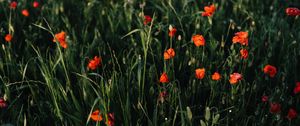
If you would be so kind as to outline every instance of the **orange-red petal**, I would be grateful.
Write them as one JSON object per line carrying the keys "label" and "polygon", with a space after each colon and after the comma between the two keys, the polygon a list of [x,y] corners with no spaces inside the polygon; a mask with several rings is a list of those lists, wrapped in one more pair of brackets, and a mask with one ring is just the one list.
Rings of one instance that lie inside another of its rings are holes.
{"label": "orange-red petal", "polygon": [[263,70],[265,74],[266,74],[273,78],[276,74],[277,72],[277,70],[275,66],[270,65],[266,65]]}
{"label": "orange-red petal", "polygon": [[221,79],[221,75],[217,72],[215,72],[212,76],[212,80],[213,80],[217,81]]}
{"label": "orange-red petal", "polygon": [[99,66],[100,66],[102,61],[101,57],[96,56],[91,60],[89,61],[88,66],[89,69],[94,70]]}
{"label": "orange-red petal", "polygon": [[8,42],[10,42],[12,39],[12,35],[8,34],[5,36],[5,40]]}
{"label": "orange-red petal", "polygon": [[169,81],[169,79],[166,73],[164,71],[160,77],[160,82],[163,83],[168,83]]}
{"label": "orange-red petal", "polygon": [[25,10],[22,10],[22,15],[26,17],[30,16],[29,15],[29,11],[27,9],[23,9]]}
{"label": "orange-red petal", "polygon": [[164,52],[164,59],[167,60],[172,58],[175,57],[175,52],[173,48],[170,48]]}
{"label": "orange-red petal", "polygon": [[192,36],[192,39],[196,47],[197,45],[197,47],[200,46],[204,46],[205,44],[205,40],[203,36],[201,35],[196,35]]}
{"label": "orange-red petal", "polygon": [[177,29],[173,27],[173,28],[169,30],[169,36],[171,37],[175,36],[175,35],[177,31]]}
{"label": "orange-red petal", "polygon": [[248,57],[248,50],[246,49],[242,49],[241,48],[240,53],[242,59],[247,59]]}
{"label": "orange-red petal", "polygon": [[203,11],[202,16],[212,16],[214,14],[216,7],[215,8],[214,4],[213,4],[209,6],[205,6],[204,9],[204,13]]}
{"label": "orange-red petal", "polygon": [[234,85],[237,84],[238,81],[242,79],[242,75],[238,73],[232,73],[234,74],[230,74],[230,81],[229,79],[230,84]]}
{"label": "orange-red petal", "polygon": [[102,114],[101,116],[100,110],[95,110],[90,116],[91,119],[95,121],[102,121],[103,119]]}
{"label": "orange-red petal", "polygon": [[57,42],[58,41],[63,48],[67,48],[66,35],[66,34],[63,30],[62,32],[55,34],[55,38],[53,38],[53,42]]}
{"label": "orange-red petal", "polygon": [[199,68],[195,70],[195,77],[198,79],[203,79],[205,75],[205,68]]}

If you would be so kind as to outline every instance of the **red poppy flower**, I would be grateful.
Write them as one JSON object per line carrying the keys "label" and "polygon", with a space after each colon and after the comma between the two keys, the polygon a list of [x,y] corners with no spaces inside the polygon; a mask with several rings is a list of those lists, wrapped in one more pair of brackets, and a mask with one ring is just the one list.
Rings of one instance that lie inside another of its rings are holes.
{"label": "red poppy flower", "polygon": [[95,121],[102,121],[103,119],[102,114],[101,116],[100,110],[95,110],[90,116],[91,119]]}
{"label": "red poppy flower", "polygon": [[270,106],[270,112],[274,114],[276,114],[280,112],[281,112],[281,104],[277,103],[271,103]]}
{"label": "red poppy flower", "polygon": [[166,73],[164,71],[160,77],[160,82],[163,83],[168,83],[169,81],[169,79]]}
{"label": "red poppy flower", "polygon": [[16,8],[18,3],[16,1],[12,1],[10,4],[10,8],[13,9],[15,9]]}
{"label": "red poppy flower", "polygon": [[240,43],[240,44],[248,46],[248,32],[238,32],[236,33],[235,34],[235,35],[232,40],[233,43]]}
{"label": "red poppy flower", "polygon": [[107,114],[108,119],[106,123],[108,126],[114,126],[114,120],[115,122],[114,113],[108,113],[108,116]]}
{"label": "red poppy flower", "polygon": [[268,100],[268,96],[264,95],[261,97],[262,102],[267,102]]}
{"label": "red poppy flower", "polygon": [[288,112],[287,118],[290,120],[291,120],[297,117],[297,111],[295,109],[291,108],[290,108]]}
{"label": "red poppy flower", "polygon": [[101,57],[95,56],[94,59],[90,60],[88,64],[88,68],[92,70],[94,70],[99,66],[100,66],[102,61]]}
{"label": "red poppy flower", "polygon": [[209,6],[205,6],[204,9],[204,13],[203,11],[202,16],[209,16],[209,17],[213,15],[215,11],[216,7],[215,8],[214,4],[213,4]]}
{"label": "red poppy flower", "polygon": [[22,15],[26,17],[30,16],[29,15],[29,11],[27,9],[23,9],[25,10],[22,10]]}
{"label": "red poppy flower", "polygon": [[200,46],[204,46],[205,44],[205,40],[203,36],[201,35],[196,35],[192,36],[192,39],[196,47],[197,45],[197,47]]}
{"label": "red poppy flower", "polygon": [[246,49],[242,49],[241,48],[240,53],[242,59],[247,59],[248,57],[248,50]]}
{"label": "red poppy flower", "polygon": [[198,79],[203,79],[205,75],[205,68],[199,68],[195,70],[195,77]]}
{"label": "red poppy flower", "polygon": [[266,65],[263,70],[265,74],[266,74],[273,78],[276,74],[277,72],[277,71],[276,67],[275,67],[271,65]]}
{"label": "red poppy flower", "polygon": [[11,42],[12,38],[12,35],[11,34],[7,34],[5,37],[6,42]]}
{"label": "red poppy flower", "polygon": [[213,80],[217,81],[221,79],[221,75],[217,72],[214,72],[213,76],[212,74],[212,80]]}
{"label": "red poppy flower", "polygon": [[53,39],[53,43],[54,42],[58,41],[63,48],[67,48],[66,35],[66,34],[63,30],[62,32],[55,34],[55,38]]}
{"label": "red poppy flower", "polygon": [[7,106],[7,105],[6,101],[2,98],[0,98],[0,108],[6,108]]}
{"label": "red poppy flower", "polygon": [[144,18],[144,25],[146,25],[152,21],[152,20],[151,16],[147,15],[145,15]]}
{"label": "red poppy flower", "polygon": [[169,28],[169,36],[171,37],[175,36],[175,35],[177,31],[177,29],[173,27],[171,28]]}
{"label": "red poppy flower", "polygon": [[296,87],[294,89],[294,94],[298,94],[300,91],[300,82],[296,82]]}
{"label": "red poppy flower", "polygon": [[175,52],[173,48],[170,48],[164,52],[164,59],[167,60],[172,58],[175,57]]}
{"label": "red poppy flower", "polygon": [[32,5],[33,5],[34,8],[38,8],[39,6],[39,2],[35,1],[34,1]]}
{"label": "red poppy flower", "polygon": [[166,97],[168,95],[167,91],[162,91],[161,93],[160,91],[159,97]]}
{"label": "red poppy flower", "polygon": [[159,100],[162,104],[163,103],[168,95],[167,91],[163,91],[161,92],[160,93],[158,98],[158,102]]}
{"label": "red poppy flower", "polygon": [[230,81],[229,79],[230,84],[234,85],[237,84],[238,81],[242,79],[242,75],[238,73],[232,73],[234,74],[230,74]]}
{"label": "red poppy flower", "polygon": [[289,16],[295,16],[300,15],[300,10],[297,8],[286,8],[286,14]]}

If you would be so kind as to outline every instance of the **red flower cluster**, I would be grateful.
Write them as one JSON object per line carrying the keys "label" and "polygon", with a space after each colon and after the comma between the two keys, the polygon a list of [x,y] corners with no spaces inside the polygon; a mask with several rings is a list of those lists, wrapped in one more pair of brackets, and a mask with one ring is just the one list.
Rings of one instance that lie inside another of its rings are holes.
{"label": "red flower cluster", "polygon": [[[12,1],[11,3],[10,1],[9,8],[12,9],[16,9],[18,4],[16,1]],[[29,13],[28,9],[23,9],[21,12],[22,15],[26,17],[30,16],[29,15]],[[38,8],[39,6],[39,2],[35,1],[32,3],[32,5],[34,8]]]}
{"label": "red flower cluster", "polygon": [[6,108],[7,106],[7,104],[5,100],[3,99],[5,98],[0,98],[0,108]]}
{"label": "red flower cluster", "polygon": [[7,34],[5,37],[5,41],[7,42],[11,42],[12,38],[13,38],[11,34]]}
{"label": "red flower cluster", "polygon": [[108,115],[108,119],[106,123],[107,125],[108,126],[114,126],[115,118],[114,117],[114,113],[108,113],[107,117]]}
{"label": "red flower cluster", "polygon": [[67,34],[63,31],[54,35],[56,36],[53,38],[53,42],[57,42],[58,41],[63,48],[67,48],[66,35]]}
{"label": "red flower cluster", "polygon": [[300,15],[300,10],[297,8],[286,8],[286,14],[289,16],[296,16]]}
{"label": "red flower cluster", "polygon": [[265,74],[266,74],[273,78],[276,74],[277,72],[277,71],[276,67],[275,67],[271,65],[266,65],[263,70]]}
{"label": "red flower cluster", "polygon": [[261,99],[262,101],[263,102],[267,102],[268,100],[268,96],[264,95],[264,97],[263,95]]}
{"label": "red flower cluster", "polygon": [[238,32],[234,34],[236,35],[232,38],[232,42],[235,43],[240,43],[242,45],[248,46],[248,32]]}
{"label": "red flower cluster", "polygon": [[[99,111],[98,109],[94,111],[90,116],[91,119],[95,121],[102,121],[103,119],[103,117],[100,111],[100,109]],[[114,126],[114,120],[115,122],[114,115],[113,113],[108,113],[107,116],[108,117],[107,120],[106,124],[109,126]]]}
{"label": "red flower cluster", "polygon": [[203,11],[202,16],[208,16],[209,17],[213,15],[215,11],[216,7],[215,8],[214,4],[213,4],[209,6],[205,6],[204,9],[204,13]]}
{"label": "red flower cluster", "polygon": [[203,79],[205,75],[205,69],[203,68],[199,68],[195,70],[195,77],[198,79]]}
{"label": "red flower cluster", "polygon": [[212,80],[217,81],[221,79],[221,75],[217,72],[213,72],[215,73],[212,75]]}
{"label": "red flower cluster", "polygon": [[173,48],[170,48],[164,52],[164,59],[167,60],[171,59],[171,58],[175,57],[175,52]]}
{"label": "red flower cluster", "polygon": [[[277,114],[281,112],[281,104],[277,103],[270,103],[270,111],[269,109],[270,113],[275,114]],[[287,114],[286,119],[287,117],[290,121],[291,120],[297,117],[297,111],[295,109],[291,108],[290,108]]]}
{"label": "red flower cluster", "polygon": [[280,112],[281,112],[281,104],[277,103],[270,103],[270,112],[274,114],[276,114]]}
{"label": "red flower cluster", "polygon": [[169,79],[166,73],[167,72],[163,72],[161,76],[160,77],[160,82],[163,83],[168,83],[169,81]]}
{"label": "red flower cluster", "polygon": [[88,68],[92,70],[94,70],[99,66],[100,66],[102,61],[101,57],[95,56],[94,59],[90,60],[88,64]]}
{"label": "red flower cluster", "polygon": [[35,1],[34,1],[32,5],[34,8],[38,8],[39,6],[39,2]]}
{"label": "red flower cluster", "polygon": [[230,81],[229,79],[230,84],[235,85],[239,82],[239,80],[243,79],[242,78],[242,75],[238,73],[232,73],[234,74],[230,74]]}
{"label": "red flower cluster", "polygon": [[170,27],[169,30],[169,35],[170,37],[174,37],[177,31],[177,29],[173,27]]}
{"label": "red flower cluster", "polygon": [[192,36],[192,41],[194,42],[195,46],[199,47],[200,46],[204,46],[205,44],[205,40],[203,36],[201,35],[197,35],[199,34]]}
{"label": "red flower cluster", "polygon": [[159,102],[163,103],[165,100],[167,96],[168,98],[168,95],[167,91],[164,91],[160,92],[158,99]]}
{"label": "red flower cluster", "polygon": [[22,15],[26,17],[30,16],[29,15],[29,11],[27,9],[23,9],[22,11]]}
{"label": "red flower cluster", "polygon": [[15,9],[16,8],[18,3],[16,1],[12,1],[10,4],[10,8],[13,9]]}
{"label": "red flower cluster", "polygon": [[248,50],[246,49],[242,49],[241,48],[240,53],[242,59],[247,59],[248,57]]}
{"label": "red flower cluster", "polygon": [[90,116],[91,119],[95,121],[102,121],[103,119],[102,114],[101,116],[100,109],[99,111],[98,109],[94,111]]}
{"label": "red flower cluster", "polygon": [[294,89],[294,94],[298,94],[300,91],[300,82],[296,82],[296,87]]}
{"label": "red flower cluster", "polygon": [[290,120],[291,120],[297,117],[297,111],[295,109],[291,108],[290,108],[288,112],[287,118]]}
{"label": "red flower cluster", "polygon": [[144,18],[144,23],[143,21],[144,25],[146,25],[152,21],[152,20],[151,16],[147,15],[145,15]]}

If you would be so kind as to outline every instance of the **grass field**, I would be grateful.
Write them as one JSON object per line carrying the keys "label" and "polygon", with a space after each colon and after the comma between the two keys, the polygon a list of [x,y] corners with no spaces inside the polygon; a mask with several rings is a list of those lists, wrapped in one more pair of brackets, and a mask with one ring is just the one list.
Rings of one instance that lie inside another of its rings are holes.
{"label": "grass field", "polygon": [[191,125],[202,126],[240,126],[244,125],[271,126],[300,126],[300,118],[296,115],[300,110],[300,18],[300,0],[294,0],[35,0],[0,0],[0,125],[88,125],[129,126],[133,125],[152,126],[187,126]]}

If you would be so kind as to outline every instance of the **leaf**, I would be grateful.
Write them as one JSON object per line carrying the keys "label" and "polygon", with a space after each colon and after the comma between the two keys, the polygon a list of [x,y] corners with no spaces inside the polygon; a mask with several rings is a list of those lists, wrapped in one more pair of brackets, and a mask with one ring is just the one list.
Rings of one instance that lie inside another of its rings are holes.
{"label": "leaf", "polygon": [[150,87],[149,92],[150,95],[154,95],[155,91],[153,87]]}
{"label": "leaf", "polygon": [[190,107],[185,108],[187,109],[187,116],[190,122],[192,119],[192,113]]}
{"label": "leaf", "polygon": [[206,107],[205,112],[205,120],[209,121],[207,120],[209,120],[211,116],[210,109],[209,107]]}
{"label": "leaf", "polygon": [[213,117],[213,121],[212,122],[213,124],[217,124],[219,120],[220,116],[220,114],[217,114],[217,115]]}
{"label": "leaf", "polygon": [[9,26],[9,32],[10,30],[13,34],[14,32],[14,28],[10,23]]}
{"label": "leaf", "polygon": [[136,32],[141,31],[143,30],[141,29],[135,29],[131,31],[122,37],[120,38],[122,39]]}
{"label": "leaf", "polygon": [[42,29],[47,31],[50,32],[52,32],[50,30],[42,26],[37,24],[32,24],[35,26]]}
{"label": "leaf", "polygon": [[202,120],[200,120],[200,122],[201,126],[206,126],[206,123]]}

